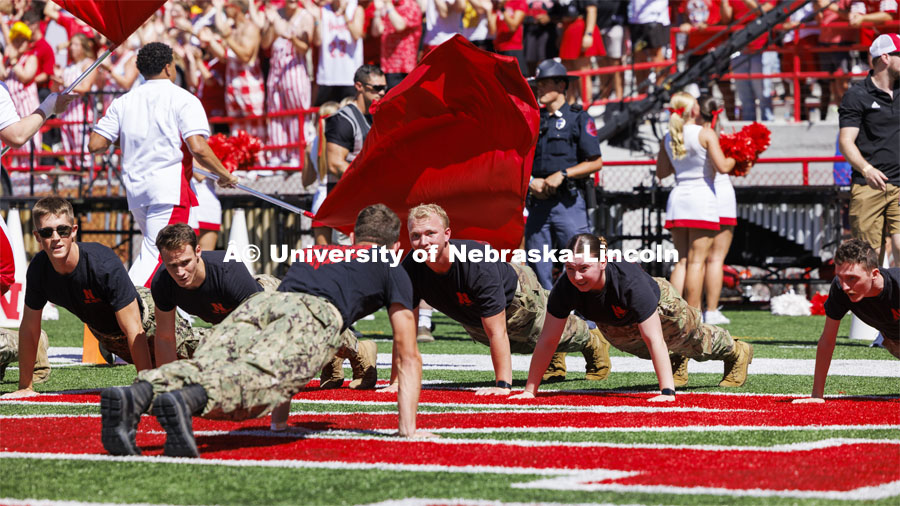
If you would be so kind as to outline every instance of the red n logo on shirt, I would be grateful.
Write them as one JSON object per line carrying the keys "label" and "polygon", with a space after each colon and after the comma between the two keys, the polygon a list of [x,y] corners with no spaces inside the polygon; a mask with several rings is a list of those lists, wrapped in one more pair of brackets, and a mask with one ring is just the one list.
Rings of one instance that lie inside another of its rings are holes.
{"label": "red n logo on shirt", "polygon": [[894,320],[900,320],[900,309],[896,309],[892,308],[891,310],[892,314]]}
{"label": "red n logo on shirt", "polygon": [[457,291],[458,302],[460,305],[465,306],[471,306],[473,303],[470,298],[466,293],[458,292]]}
{"label": "red n logo on shirt", "polygon": [[87,304],[97,303],[101,300],[93,294],[91,289],[83,289],[84,299],[84,303]]}
{"label": "red n logo on shirt", "polygon": [[626,314],[626,310],[620,307],[613,305],[612,306],[611,305],[612,309],[616,317],[620,319]]}
{"label": "red n logo on shirt", "polygon": [[229,312],[229,310],[224,307],[221,303],[211,303],[211,305],[213,313],[220,314],[225,314]]}

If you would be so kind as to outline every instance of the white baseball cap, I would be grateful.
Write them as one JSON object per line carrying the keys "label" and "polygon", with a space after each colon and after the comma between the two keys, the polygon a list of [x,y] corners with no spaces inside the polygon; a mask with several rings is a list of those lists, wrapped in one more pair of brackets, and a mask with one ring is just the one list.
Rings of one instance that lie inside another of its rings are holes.
{"label": "white baseball cap", "polygon": [[900,34],[890,33],[892,34],[883,34],[878,36],[873,42],[869,50],[870,54],[874,59],[882,55],[900,51]]}

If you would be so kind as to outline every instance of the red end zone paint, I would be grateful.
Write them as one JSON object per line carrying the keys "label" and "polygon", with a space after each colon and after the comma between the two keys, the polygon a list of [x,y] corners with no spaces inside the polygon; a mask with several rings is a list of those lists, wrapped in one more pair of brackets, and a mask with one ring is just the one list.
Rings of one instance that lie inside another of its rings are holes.
{"label": "red end zone paint", "polygon": [[[851,398],[831,399],[825,404],[791,405],[792,397],[742,395],[681,395],[675,403],[656,404],[645,402],[652,394],[546,392],[533,401],[511,400],[501,397],[477,396],[470,390],[422,390],[420,403],[453,404],[461,410],[468,404],[490,405],[514,409],[518,406],[546,406],[549,410],[542,412],[518,412],[472,414],[442,413],[419,413],[418,422],[422,428],[451,428],[554,426],[597,427],[675,427],[709,425],[808,426],[817,425],[900,425],[900,399],[879,400]],[[381,413],[349,413],[345,415],[304,415],[302,419],[294,417],[290,420],[308,424],[323,424],[336,429],[396,429],[396,412]],[[309,389],[295,396],[297,400],[320,400],[352,403],[365,402],[396,402],[396,395],[365,391]],[[552,406],[596,408],[601,407],[632,407],[649,409],[684,408],[714,409],[721,411],[591,412],[552,412]],[[91,404],[99,403],[99,394],[43,395],[21,399],[27,402],[67,402]],[[230,430],[241,427],[262,426],[263,422],[257,420],[223,425],[196,419],[197,430]]]}
{"label": "red end zone paint", "polygon": [[[737,490],[749,489],[819,491],[848,491],[862,487],[882,485],[900,480],[896,460],[900,446],[893,442],[856,443],[808,450],[786,451],[749,450],[737,452],[706,449],[671,448],[619,448],[599,446],[587,448],[568,445],[530,447],[519,445],[444,441],[407,441],[392,439],[349,440],[340,438],[305,438],[299,433],[295,438],[283,435],[277,437],[229,435],[200,436],[196,440],[204,458],[232,460],[293,460],[311,462],[332,462],[460,467],[479,466],[579,471],[601,469],[625,471],[637,474],[620,478],[600,481],[605,484],[690,487],[710,487]],[[78,417],[67,420],[5,419],[0,422],[3,450],[16,452],[103,453],[99,438],[99,418]],[[146,455],[161,454],[164,434],[146,432],[160,428],[146,416],[137,440]]]}

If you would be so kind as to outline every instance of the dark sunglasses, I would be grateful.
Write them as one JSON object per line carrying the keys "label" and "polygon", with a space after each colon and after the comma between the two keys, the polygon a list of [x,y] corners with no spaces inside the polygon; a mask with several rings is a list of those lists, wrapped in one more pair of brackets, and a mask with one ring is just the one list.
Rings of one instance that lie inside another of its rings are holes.
{"label": "dark sunglasses", "polygon": [[69,237],[73,229],[73,227],[69,225],[58,225],[55,229],[52,227],[45,227],[37,230],[40,237],[45,238],[52,238],[54,231],[58,234],[60,238],[64,238]]}
{"label": "dark sunglasses", "polygon": [[372,90],[377,93],[378,92],[385,91],[387,87],[386,85],[374,85],[367,83],[363,83],[364,85]]}

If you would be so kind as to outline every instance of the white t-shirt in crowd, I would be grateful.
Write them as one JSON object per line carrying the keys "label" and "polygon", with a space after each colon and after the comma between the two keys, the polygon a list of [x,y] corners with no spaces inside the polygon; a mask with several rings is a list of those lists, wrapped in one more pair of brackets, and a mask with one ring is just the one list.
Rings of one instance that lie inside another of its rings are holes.
{"label": "white t-shirt in crowd", "polygon": [[354,41],[348,28],[345,16],[352,19],[357,8],[357,0],[349,0],[343,15],[339,16],[333,11],[331,5],[322,8],[321,33],[322,43],[316,78],[318,85],[339,86],[353,86],[355,72],[363,63],[363,39],[358,39]]}
{"label": "white t-shirt in crowd", "polygon": [[183,190],[187,175],[182,170],[182,140],[195,135],[209,137],[210,133],[206,114],[200,100],[189,92],[165,79],[149,80],[113,101],[106,114],[94,127],[94,131],[112,142],[119,140],[122,153],[123,180],[126,190],[129,208],[134,209],[149,205],[164,204],[179,205],[184,203]]}
{"label": "white t-shirt in crowd", "polygon": [[[428,0],[425,13],[426,27],[423,44],[427,46],[437,46],[450,39],[462,29],[462,12],[456,11],[450,12],[446,18],[441,18],[437,10],[434,0]],[[452,6],[458,2],[463,2],[466,0],[446,0],[447,6]]]}
{"label": "white t-shirt in crowd", "polygon": [[0,80],[0,130],[1,130],[19,121],[20,119],[6,84]]}
{"label": "white t-shirt in crowd", "polygon": [[632,0],[628,6],[629,24],[643,24],[658,23],[666,26],[670,25],[669,4],[669,0]]}

